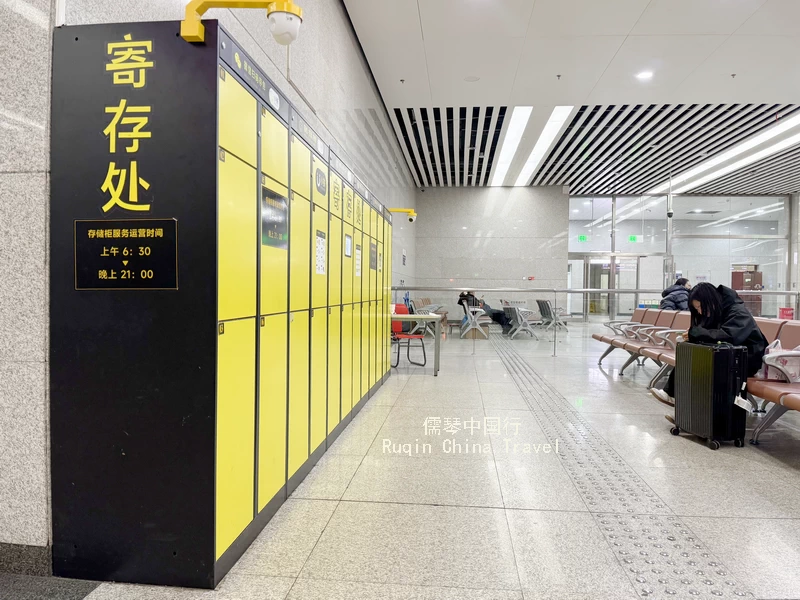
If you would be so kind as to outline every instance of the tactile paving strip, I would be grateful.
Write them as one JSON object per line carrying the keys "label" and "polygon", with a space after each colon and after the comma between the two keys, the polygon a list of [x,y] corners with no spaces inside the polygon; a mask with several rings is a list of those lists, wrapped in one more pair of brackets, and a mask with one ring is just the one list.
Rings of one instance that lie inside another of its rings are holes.
{"label": "tactile paving strip", "polygon": [[638,475],[588,424],[570,405],[567,400],[529,365],[506,339],[493,335],[491,339],[498,354],[511,374],[536,420],[550,441],[559,440],[559,458],[623,568],[640,596],[657,599],[685,599],[748,598],[754,597],[743,588],[650,487]]}

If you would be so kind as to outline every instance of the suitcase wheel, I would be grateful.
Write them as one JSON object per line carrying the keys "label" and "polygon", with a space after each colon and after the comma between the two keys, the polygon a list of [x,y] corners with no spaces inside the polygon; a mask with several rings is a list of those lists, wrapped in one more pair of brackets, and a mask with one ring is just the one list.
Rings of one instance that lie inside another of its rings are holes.
{"label": "suitcase wheel", "polygon": [[708,440],[707,444],[710,449],[714,450],[718,450],[720,447],[720,442],[716,440]]}
{"label": "suitcase wheel", "polygon": [[743,447],[744,445],[744,440],[742,439],[738,439],[734,440],[734,445],[737,447]]}
{"label": "suitcase wheel", "polygon": [[680,429],[677,427],[673,427],[669,430],[671,434],[676,436],[680,434]]}

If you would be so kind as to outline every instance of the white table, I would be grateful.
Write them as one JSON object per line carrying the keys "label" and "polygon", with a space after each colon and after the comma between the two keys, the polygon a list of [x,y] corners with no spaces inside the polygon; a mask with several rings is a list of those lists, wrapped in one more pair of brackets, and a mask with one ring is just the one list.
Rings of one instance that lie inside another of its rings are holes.
{"label": "white table", "polygon": [[434,362],[433,375],[438,376],[440,361],[441,324],[441,315],[433,314],[424,315],[414,314],[400,315],[402,314],[391,314],[392,321],[411,322],[433,322],[435,325],[435,341]]}

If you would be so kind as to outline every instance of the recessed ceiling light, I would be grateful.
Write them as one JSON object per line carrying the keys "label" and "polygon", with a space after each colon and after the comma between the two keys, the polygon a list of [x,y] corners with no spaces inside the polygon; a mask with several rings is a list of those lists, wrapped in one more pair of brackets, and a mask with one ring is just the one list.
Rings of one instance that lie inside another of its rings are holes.
{"label": "recessed ceiling light", "polygon": [[693,213],[702,213],[702,209],[694,209]]}
{"label": "recessed ceiling light", "polygon": [[504,181],[511,163],[515,155],[531,114],[532,110],[532,106],[518,106],[514,108],[506,135],[497,162],[497,166],[491,182],[491,186],[501,186]]}
{"label": "recessed ceiling light", "polygon": [[586,201],[585,200],[584,205],[591,205],[591,201]]}
{"label": "recessed ceiling light", "polygon": [[573,212],[574,213],[578,213],[579,211],[579,209],[573,209],[572,213]]}
{"label": "recessed ceiling light", "polygon": [[776,230],[776,228],[774,227],[772,227],[771,230]]}
{"label": "recessed ceiling light", "polygon": [[640,80],[648,80],[652,79],[653,75],[653,72],[649,71],[644,71],[637,74],[636,78]]}
{"label": "recessed ceiling light", "polygon": [[469,82],[476,82],[480,80],[480,78],[476,76],[468,76],[464,78],[464,81]]}
{"label": "recessed ceiling light", "polygon": [[463,226],[462,229],[465,230],[468,228],[465,226]]}
{"label": "recessed ceiling light", "polygon": [[540,163],[572,111],[573,106],[556,106],[553,110],[538,139],[532,151],[524,165],[515,184],[517,186],[526,186],[529,182]]}

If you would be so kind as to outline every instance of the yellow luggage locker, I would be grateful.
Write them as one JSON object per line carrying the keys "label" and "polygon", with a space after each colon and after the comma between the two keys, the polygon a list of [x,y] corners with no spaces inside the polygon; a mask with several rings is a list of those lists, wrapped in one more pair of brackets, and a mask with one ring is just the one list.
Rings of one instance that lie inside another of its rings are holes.
{"label": "yellow luggage locker", "polygon": [[309,311],[300,311],[289,314],[289,403],[288,426],[289,431],[288,446],[288,477],[292,477],[309,457],[309,332],[310,322]]}
{"label": "yellow luggage locker", "polygon": [[255,169],[257,163],[257,102],[254,96],[223,68],[221,68],[219,82],[219,102],[218,131],[219,145],[227,152],[232,154]]}
{"label": "yellow luggage locker", "polygon": [[220,323],[218,333],[216,431],[216,539],[215,555],[218,560],[254,518],[253,505],[254,501],[255,395],[256,363],[255,356],[255,317]]}
{"label": "yellow luggage locker", "polygon": [[342,221],[333,215],[329,215],[328,232],[329,237],[328,244],[328,306],[336,306],[342,304],[342,262],[343,258],[342,241]]}
{"label": "yellow luggage locker", "polygon": [[316,154],[312,154],[311,160],[312,192],[312,200],[314,204],[328,211],[329,197],[329,169],[327,164],[320,158]]}
{"label": "yellow luggage locker", "polygon": [[[218,163],[219,180],[218,199],[218,321],[256,316],[257,244],[258,182],[256,170],[226,151],[220,149]],[[252,235],[242,235],[242,232],[252,232]]]}
{"label": "yellow luggage locker", "polygon": [[328,307],[328,254],[329,250],[328,227],[328,211],[316,204],[312,204],[312,229],[311,234],[313,246],[311,265],[311,308],[318,308]]}
{"label": "yellow luggage locker", "polygon": [[380,324],[378,319],[379,315],[379,302],[374,300],[371,304],[370,327],[370,346],[371,350],[370,357],[370,388],[374,386],[381,376],[378,369],[382,354],[381,347],[379,343],[380,337]]}
{"label": "yellow luggage locker", "polygon": [[286,483],[287,371],[288,315],[284,313],[260,318],[260,373],[259,378],[258,493],[258,510],[261,511]]}
{"label": "yellow luggage locker", "polygon": [[370,327],[371,303],[367,302],[363,302],[361,306],[362,307],[361,318],[361,387],[359,400],[365,396],[369,391],[370,387],[370,355],[372,350],[370,343],[371,328]]}
{"label": "yellow luggage locker", "polygon": [[353,304],[354,288],[354,279],[355,245],[354,230],[352,225],[345,223],[343,227],[342,264],[342,276],[341,280],[342,292],[342,304]]}
{"label": "yellow luggage locker", "polygon": [[371,256],[372,240],[365,232],[362,236],[362,248],[361,252],[362,258],[361,295],[360,297],[361,301],[365,302],[370,300],[370,283],[371,275],[373,272],[371,268]]}
{"label": "yellow luggage locker", "polygon": [[351,407],[355,406],[360,400],[362,396],[361,390],[362,388],[362,361],[361,357],[362,353],[362,307],[361,303],[353,303],[352,321],[353,325],[352,332],[352,384]]}
{"label": "yellow luggage locker", "polygon": [[310,306],[310,267],[311,225],[310,202],[295,192],[292,192],[290,222],[289,253],[290,267],[290,290],[289,311],[307,310]]}
{"label": "yellow luggage locker", "polygon": [[283,313],[287,312],[287,297],[289,266],[288,258],[289,238],[289,205],[287,188],[266,176],[262,176],[262,206],[260,247],[261,251],[261,271],[260,310],[261,315]]}
{"label": "yellow luggage locker", "polygon": [[292,191],[302,196],[307,200],[311,200],[311,151],[295,133],[291,134],[291,185]]}
{"label": "yellow luggage locker", "polygon": [[341,404],[344,372],[341,358],[342,350],[342,318],[343,310],[341,306],[333,306],[328,309],[328,335],[327,339],[328,345],[327,376],[327,431],[329,435],[341,421]]}
{"label": "yellow luggage locker", "polygon": [[362,197],[358,193],[354,193],[354,198],[353,202],[354,210],[354,226],[357,230],[364,231],[364,222],[363,217],[364,203]]}
{"label": "yellow luggage locker", "polygon": [[330,197],[328,210],[330,214],[342,219],[343,215],[343,204],[344,200],[343,193],[343,183],[338,174],[331,170],[329,179],[330,185]]}
{"label": "yellow luggage locker", "polygon": [[354,378],[353,369],[353,349],[354,341],[353,334],[354,320],[353,316],[354,310],[354,305],[350,304],[342,305],[341,358],[341,418],[343,419],[351,413],[353,394],[353,382]]}
{"label": "yellow luggage locker", "polygon": [[326,307],[311,310],[311,369],[310,390],[311,394],[310,423],[310,452],[314,453],[325,440],[327,433],[327,383],[328,311]]}
{"label": "yellow luggage locker", "polygon": [[365,274],[363,240],[363,233],[356,229],[353,233],[353,258],[352,303],[360,303],[362,300],[362,289],[363,287],[362,280],[369,275]]}
{"label": "yellow luggage locker", "polygon": [[378,230],[378,214],[376,210],[371,206],[369,207],[370,223],[370,233],[373,238],[377,241],[379,239]]}
{"label": "yellow luggage locker", "polygon": [[369,279],[368,286],[369,300],[373,301],[378,299],[378,269],[377,265],[378,253],[377,241],[371,237],[369,239]]}
{"label": "yellow luggage locker", "polygon": [[354,192],[351,186],[346,183],[343,183],[343,197],[344,201],[343,210],[343,218],[344,222],[352,226],[355,226],[355,209]]}
{"label": "yellow luggage locker", "polygon": [[261,171],[286,188],[289,184],[289,152],[288,148],[289,134],[287,126],[282,122],[266,108],[262,107],[261,112]]}

